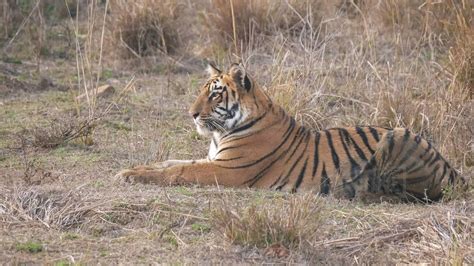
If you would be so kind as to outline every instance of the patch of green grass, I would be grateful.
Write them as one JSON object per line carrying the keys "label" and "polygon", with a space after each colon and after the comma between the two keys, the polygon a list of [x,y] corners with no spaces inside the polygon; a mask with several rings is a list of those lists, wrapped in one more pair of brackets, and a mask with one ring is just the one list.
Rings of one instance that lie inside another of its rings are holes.
{"label": "patch of green grass", "polygon": [[17,243],[15,247],[17,251],[23,251],[31,253],[38,253],[42,251],[43,251],[43,246],[40,242],[32,241],[28,241],[24,243]]}
{"label": "patch of green grass", "polygon": [[192,196],[193,194],[193,193],[188,187],[182,186],[178,186],[173,188],[174,192],[187,196]]}
{"label": "patch of green grass", "polygon": [[103,185],[105,185],[103,181],[99,180],[96,180],[92,182],[93,187],[97,189],[97,188],[101,188],[105,186]]}
{"label": "patch of green grass", "polygon": [[178,242],[175,236],[171,235],[165,235],[163,239],[174,247],[177,248],[178,246]]}
{"label": "patch of green grass", "polygon": [[108,69],[104,69],[101,74],[102,78],[106,80],[107,79],[113,78],[114,76],[114,74],[112,70]]}
{"label": "patch of green grass", "polygon": [[62,237],[63,239],[70,240],[74,240],[79,238],[79,235],[74,233],[65,233]]}
{"label": "patch of green grass", "polygon": [[190,138],[193,140],[202,140],[202,138],[197,131],[193,130],[191,133]]}
{"label": "patch of green grass", "polygon": [[77,150],[83,148],[83,145],[74,143],[67,143],[51,150],[47,157],[53,160],[61,159],[61,161],[67,164],[73,164],[77,163],[84,164],[88,164],[97,162],[103,159],[103,155],[99,153],[92,152],[83,150]]}
{"label": "patch of green grass", "polygon": [[69,261],[64,260],[60,260],[54,263],[55,266],[66,266],[73,265],[68,262]]}
{"label": "patch of green grass", "polygon": [[104,228],[96,227],[95,227],[91,229],[91,232],[92,236],[96,237],[98,238],[103,236],[105,232]]}
{"label": "patch of green grass", "polygon": [[208,224],[196,222],[191,225],[191,228],[195,231],[203,233],[207,233],[210,232],[211,228],[212,227]]}
{"label": "patch of green grass", "polygon": [[56,103],[54,104],[58,106],[56,107],[63,107],[60,109],[67,109],[71,106],[69,105],[74,103],[74,99],[71,93],[72,92],[65,92],[50,90],[51,91],[46,91],[44,94],[44,101],[48,103]]}
{"label": "patch of green grass", "polygon": [[130,131],[133,129],[127,124],[129,123],[119,122],[111,121],[107,121],[106,124],[107,125],[114,129],[126,131]]}
{"label": "patch of green grass", "polygon": [[100,257],[106,257],[108,254],[107,250],[100,250],[100,254],[99,252]]}
{"label": "patch of green grass", "polygon": [[5,57],[1,59],[3,60],[2,61],[6,63],[17,64],[22,64],[22,61],[20,59],[11,57]]}

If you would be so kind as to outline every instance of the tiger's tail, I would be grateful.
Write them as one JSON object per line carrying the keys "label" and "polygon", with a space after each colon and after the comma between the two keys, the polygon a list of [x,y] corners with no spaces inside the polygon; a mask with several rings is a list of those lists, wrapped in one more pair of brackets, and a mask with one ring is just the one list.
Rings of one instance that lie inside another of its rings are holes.
{"label": "tiger's tail", "polygon": [[398,128],[389,131],[383,135],[376,148],[375,152],[359,174],[354,179],[343,182],[343,187],[344,193],[347,198],[353,198],[367,192],[371,193],[394,194],[404,199],[408,200],[419,199],[427,201],[439,200],[443,195],[443,191],[451,187],[465,186],[466,180],[456,172],[433,146],[429,142],[418,135],[412,133],[407,129]]}

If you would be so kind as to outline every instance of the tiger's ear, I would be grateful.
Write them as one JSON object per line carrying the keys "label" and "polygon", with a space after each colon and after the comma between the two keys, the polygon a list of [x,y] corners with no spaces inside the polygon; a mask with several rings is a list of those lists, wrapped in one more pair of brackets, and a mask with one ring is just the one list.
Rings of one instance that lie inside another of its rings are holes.
{"label": "tiger's ear", "polygon": [[206,70],[210,76],[217,76],[221,74],[223,72],[217,68],[212,62],[208,62],[208,64]]}
{"label": "tiger's ear", "polygon": [[249,76],[247,75],[245,70],[242,64],[238,64],[234,63],[235,64],[232,64],[230,69],[229,71],[229,75],[233,78],[234,82],[246,91],[250,91],[253,85]]}

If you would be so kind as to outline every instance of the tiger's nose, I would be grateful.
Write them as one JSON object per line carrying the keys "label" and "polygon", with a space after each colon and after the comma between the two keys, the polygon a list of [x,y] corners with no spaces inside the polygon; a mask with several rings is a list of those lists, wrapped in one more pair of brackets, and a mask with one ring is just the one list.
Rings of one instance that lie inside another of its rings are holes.
{"label": "tiger's nose", "polygon": [[190,113],[195,120],[199,115],[199,112],[193,112],[195,113]]}

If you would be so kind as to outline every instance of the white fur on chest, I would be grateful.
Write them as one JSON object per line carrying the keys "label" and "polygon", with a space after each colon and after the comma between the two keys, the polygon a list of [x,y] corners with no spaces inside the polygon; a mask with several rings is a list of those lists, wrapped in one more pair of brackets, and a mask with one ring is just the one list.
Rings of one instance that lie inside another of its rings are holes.
{"label": "white fur on chest", "polygon": [[214,160],[216,157],[218,151],[218,147],[216,142],[215,144],[214,137],[211,141],[208,154],[208,159],[210,160]]}

